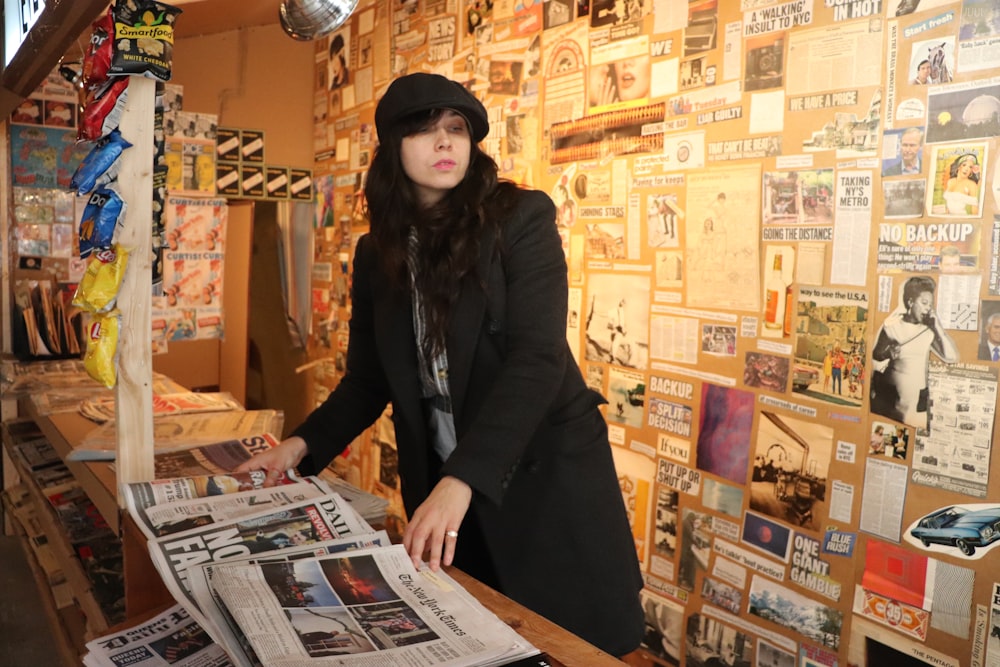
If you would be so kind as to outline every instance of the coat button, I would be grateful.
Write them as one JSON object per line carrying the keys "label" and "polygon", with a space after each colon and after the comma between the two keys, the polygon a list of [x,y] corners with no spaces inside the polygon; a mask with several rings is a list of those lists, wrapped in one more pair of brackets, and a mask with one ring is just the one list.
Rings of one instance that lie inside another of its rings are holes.
{"label": "coat button", "polygon": [[487,324],[487,330],[489,334],[497,334],[500,330],[500,323],[496,319],[490,318]]}
{"label": "coat button", "polygon": [[532,461],[525,467],[526,471],[533,474],[538,472],[540,469],[540,463],[537,461]]}

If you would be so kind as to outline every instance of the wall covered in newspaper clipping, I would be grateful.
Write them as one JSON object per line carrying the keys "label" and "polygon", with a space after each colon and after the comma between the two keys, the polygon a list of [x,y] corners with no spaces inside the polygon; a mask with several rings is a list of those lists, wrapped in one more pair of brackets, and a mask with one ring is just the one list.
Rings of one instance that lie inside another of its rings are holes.
{"label": "wall covered in newspaper clipping", "polygon": [[[355,12],[344,28],[316,44],[317,185],[324,194],[318,225],[314,291],[334,306],[312,349],[341,360],[346,346],[348,259],[365,224],[357,206],[364,169],[375,146],[374,104],[394,76],[417,71],[438,72],[466,84],[488,108],[492,128],[482,147],[496,159],[504,177],[551,194],[571,281],[569,340],[588,382],[610,398],[606,416],[645,577],[646,653],[654,664],[823,666],[921,664],[1000,665],[995,547],[1000,543],[1000,482],[991,470],[1000,346],[1000,177],[994,165],[1000,126],[1000,8],[994,0],[635,0],[392,3],[379,0]],[[392,430],[381,424],[346,465],[383,494],[396,490]],[[328,44],[340,35],[348,41],[350,82],[332,89],[326,80]],[[613,317],[627,334],[609,337]]]}

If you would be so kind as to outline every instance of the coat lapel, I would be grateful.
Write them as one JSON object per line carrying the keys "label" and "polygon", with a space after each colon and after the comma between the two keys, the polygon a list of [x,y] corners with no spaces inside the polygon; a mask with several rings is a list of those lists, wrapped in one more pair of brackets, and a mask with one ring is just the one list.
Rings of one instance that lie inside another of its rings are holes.
{"label": "coat lapel", "polygon": [[407,423],[413,425],[414,435],[422,441],[425,437],[415,339],[413,328],[412,303],[407,295],[401,295],[390,288],[380,274],[373,288],[376,292],[374,303],[374,323],[380,355],[388,380],[397,398],[396,409],[401,410]]}
{"label": "coat lapel", "polygon": [[484,316],[486,311],[491,263],[496,245],[493,236],[481,243],[480,255],[475,276],[467,276],[462,282],[459,295],[451,313],[446,344],[447,348],[451,397],[456,424],[460,423],[464,398],[469,382],[476,346],[479,341]]}

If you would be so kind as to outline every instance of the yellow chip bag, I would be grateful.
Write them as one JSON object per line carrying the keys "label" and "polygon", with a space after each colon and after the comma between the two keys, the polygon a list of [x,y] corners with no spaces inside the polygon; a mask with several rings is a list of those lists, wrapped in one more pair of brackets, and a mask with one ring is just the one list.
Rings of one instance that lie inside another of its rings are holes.
{"label": "yellow chip bag", "polygon": [[87,347],[84,359],[84,366],[89,376],[108,388],[113,388],[116,383],[116,372],[118,352],[118,344],[121,320],[120,310],[114,309],[108,313],[91,315],[91,320],[87,330]]}
{"label": "yellow chip bag", "polygon": [[93,253],[72,300],[72,305],[94,313],[106,312],[113,308],[124,276],[129,253],[118,245],[108,249],[97,250]]}

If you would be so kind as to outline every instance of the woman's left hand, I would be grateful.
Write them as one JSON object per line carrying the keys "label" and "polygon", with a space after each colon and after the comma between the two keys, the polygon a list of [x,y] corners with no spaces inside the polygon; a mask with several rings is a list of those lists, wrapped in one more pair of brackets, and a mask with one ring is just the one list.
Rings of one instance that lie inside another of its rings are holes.
{"label": "woman's left hand", "polygon": [[447,476],[439,481],[426,499],[415,511],[404,532],[403,543],[416,568],[420,567],[424,554],[428,554],[427,560],[431,570],[436,571],[443,565],[450,565],[453,561],[458,535],[458,530],[471,503],[472,491],[469,485],[455,477]]}

